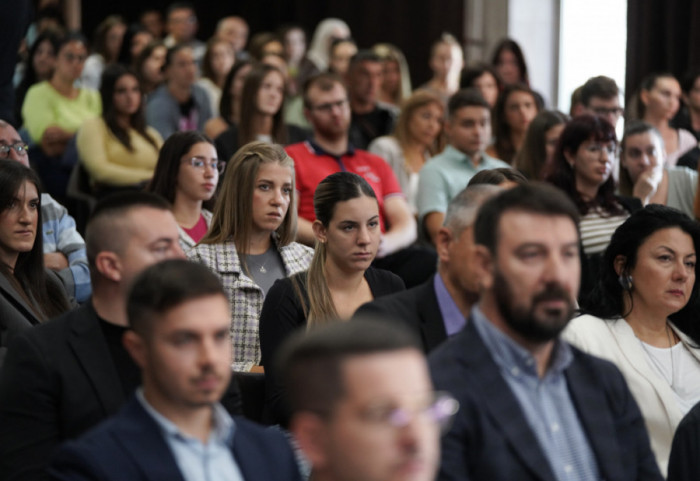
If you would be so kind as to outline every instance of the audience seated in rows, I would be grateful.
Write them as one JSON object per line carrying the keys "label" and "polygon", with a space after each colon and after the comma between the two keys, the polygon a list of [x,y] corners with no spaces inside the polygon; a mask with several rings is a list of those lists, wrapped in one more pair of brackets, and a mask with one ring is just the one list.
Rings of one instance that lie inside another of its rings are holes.
{"label": "audience seated in rows", "polygon": [[528,127],[522,146],[514,158],[513,165],[530,180],[542,180],[544,175],[553,161],[560,135],[569,119],[564,113],[554,110],[543,110],[537,114]]}
{"label": "audience seated in rows", "polygon": [[234,65],[236,59],[233,48],[229,42],[223,38],[213,37],[207,44],[207,48],[203,58],[201,72],[201,78],[197,81],[197,85],[201,86],[207,93],[210,99],[212,115],[218,117],[222,90],[227,76],[229,72]]}

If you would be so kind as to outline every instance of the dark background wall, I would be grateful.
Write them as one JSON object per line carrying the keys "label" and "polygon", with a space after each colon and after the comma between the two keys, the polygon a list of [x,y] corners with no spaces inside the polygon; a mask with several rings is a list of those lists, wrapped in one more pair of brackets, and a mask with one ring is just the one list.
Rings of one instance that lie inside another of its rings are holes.
{"label": "dark background wall", "polygon": [[[214,1],[194,1],[200,23],[199,37],[205,40],[214,30],[217,21],[224,16],[239,15],[247,20],[251,28],[251,34],[261,31],[273,30],[287,23],[297,23],[306,29],[309,40],[318,22],[326,17],[338,17],[347,22],[360,48],[369,47],[378,42],[389,42],[398,46],[404,53],[412,70],[411,74],[414,86],[424,83],[430,76],[427,63],[431,43],[443,32],[450,32],[462,42],[465,32],[463,32],[464,0],[262,0],[228,0]],[[83,30],[89,37],[101,19],[110,14],[119,13],[129,21],[135,21],[146,3],[133,0],[122,0],[117,2],[83,1]],[[170,0],[149,0],[148,6],[165,10]]]}

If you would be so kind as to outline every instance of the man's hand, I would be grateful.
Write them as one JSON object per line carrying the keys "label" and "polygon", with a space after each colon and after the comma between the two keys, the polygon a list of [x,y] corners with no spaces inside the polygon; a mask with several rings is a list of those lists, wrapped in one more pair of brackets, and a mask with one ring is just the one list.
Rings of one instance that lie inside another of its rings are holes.
{"label": "man's hand", "polygon": [[69,267],[68,259],[63,253],[59,252],[52,253],[44,253],[44,261],[45,267],[55,271],[59,271],[65,268]]}

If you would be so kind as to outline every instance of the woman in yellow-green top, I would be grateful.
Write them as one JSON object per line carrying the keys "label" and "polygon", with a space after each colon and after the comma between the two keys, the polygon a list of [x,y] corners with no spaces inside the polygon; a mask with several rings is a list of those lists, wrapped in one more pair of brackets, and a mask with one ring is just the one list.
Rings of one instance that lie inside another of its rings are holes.
{"label": "woman in yellow-green top", "polygon": [[96,193],[101,194],[126,188],[138,188],[152,177],[163,140],[156,130],[146,125],[143,107],[143,95],[137,76],[133,71],[119,64],[115,64],[106,68],[102,76],[100,91],[103,109],[102,117],[87,120],[79,130],[77,136],[77,144],[79,156],[89,175]]}
{"label": "woman in yellow-green top", "polygon": [[64,193],[70,172],[77,159],[77,155],[71,141],[79,127],[88,119],[99,116],[101,112],[101,102],[97,91],[76,87],[76,81],[80,78],[87,54],[86,41],[80,34],[70,34],[59,41],[54,72],[50,80],[38,83],[28,90],[22,109],[24,123],[33,143],[41,147],[34,152],[31,157],[37,168],[47,191],[55,197],[61,197]]}

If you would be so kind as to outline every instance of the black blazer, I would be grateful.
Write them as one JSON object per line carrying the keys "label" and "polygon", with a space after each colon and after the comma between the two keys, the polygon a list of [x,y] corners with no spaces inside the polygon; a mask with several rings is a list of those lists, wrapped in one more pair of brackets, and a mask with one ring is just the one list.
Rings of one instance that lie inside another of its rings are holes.
{"label": "black blazer", "polygon": [[[433,351],[429,357],[429,364],[436,389],[449,391],[460,401],[460,407],[450,431],[442,437],[442,460],[438,480],[484,480],[555,481],[547,459],[528,423],[517,400],[470,319],[465,328]],[[573,348],[574,360],[565,372],[568,388],[598,465],[601,479],[623,481],[662,480],[639,409],[621,373],[612,363],[599,359]]]}
{"label": "black blazer", "polygon": [[410,329],[422,343],[423,351],[427,354],[444,341],[447,337],[445,326],[434,289],[434,275],[429,280],[422,284],[406,290],[378,298],[360,307],[352,318],[375,318],[393,320]]}
{"label": "black blazer", "polygon": [[[72,481],[78,479],[91,479],[109,481],[185,481],[175,458],[163,435],[159,426],[133,396],[117,415],[101,424],[77,441],[68,442],[59,449],[49,468],[49,479]],[[264,428],[242,418],[235,418],[235,428],[231,452],[245,481],[301,481],[300,473],[292,450],[284,434],[277,430]]]}

